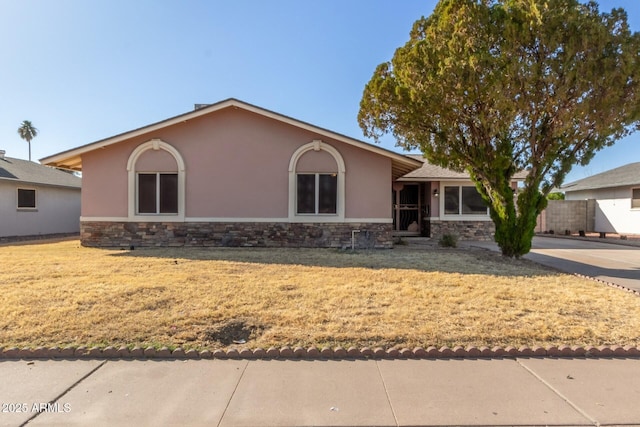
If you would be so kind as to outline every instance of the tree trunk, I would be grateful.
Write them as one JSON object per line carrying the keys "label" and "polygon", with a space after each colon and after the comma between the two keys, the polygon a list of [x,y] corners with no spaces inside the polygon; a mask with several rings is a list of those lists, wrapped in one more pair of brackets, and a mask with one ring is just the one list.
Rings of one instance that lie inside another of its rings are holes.
{"label": "tree trunk", "polygon": [[495,240],[501,250],[503,256],[519,258],[529,252],[531,248],[531,243],[535,230],[537,218],[541,211],[546,207],[547,201],[545,197],[535,188],[525,188],[518,196],[517,201],[517,209],[508,209],[500,216],[493,207],[490,208],[491,216],[496,227]]}

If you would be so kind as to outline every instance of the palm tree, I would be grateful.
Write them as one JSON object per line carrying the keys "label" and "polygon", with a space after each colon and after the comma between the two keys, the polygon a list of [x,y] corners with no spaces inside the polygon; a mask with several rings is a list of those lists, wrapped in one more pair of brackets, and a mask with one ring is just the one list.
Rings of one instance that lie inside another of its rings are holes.
{"label": "palm tree", "polygon": [[29,161],[31,161],[31,147],[30,143],[33,138],[37,136],[38,132],[37,128],[34,127],[30,121],[24,120],[21,124],[17,131],[19,135],[22,139],[27,141],[29,145]]}

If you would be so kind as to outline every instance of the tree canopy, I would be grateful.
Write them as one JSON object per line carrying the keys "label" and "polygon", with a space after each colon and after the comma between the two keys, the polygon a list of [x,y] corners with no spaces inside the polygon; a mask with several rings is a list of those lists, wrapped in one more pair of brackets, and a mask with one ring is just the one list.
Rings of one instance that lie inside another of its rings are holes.
{"label": "tree canopy", "polygon": [[[419,148],[430,162],[454,170],[468,172],[486,203],[496,227],[496,240],[505,256],[519,256],[529,251],[536,217],[546,207],[546,195],[554,188],[560,186],[573,165],[588,163],[597,151],[638,129],[640,117],[640,34],[629,31],[626,12],[620,8],[601,14],[595,2],[581,3],[575,0],[440,0],[431,16],[415,22],[408,42],[396,51],[391,61],[379,65],[365,88],[358,119],[365,135],[379,139],[384,133],[393,133],[399,146],[409,149]],[[510,184],[514,174],[522,169],[529,172],[516,202]]]}

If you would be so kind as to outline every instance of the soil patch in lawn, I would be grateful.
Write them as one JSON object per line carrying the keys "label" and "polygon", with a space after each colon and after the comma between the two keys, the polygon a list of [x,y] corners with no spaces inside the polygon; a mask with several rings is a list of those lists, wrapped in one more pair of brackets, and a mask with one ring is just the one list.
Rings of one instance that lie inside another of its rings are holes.
{"label": "soil patch in lawn", "polygon": [[263,332],[265,327],[250,319],[233,319],[221,322],[205,330],[203,340],[221,344],[226,347],[235,344],[246,344],[248,341],[257,339]]}

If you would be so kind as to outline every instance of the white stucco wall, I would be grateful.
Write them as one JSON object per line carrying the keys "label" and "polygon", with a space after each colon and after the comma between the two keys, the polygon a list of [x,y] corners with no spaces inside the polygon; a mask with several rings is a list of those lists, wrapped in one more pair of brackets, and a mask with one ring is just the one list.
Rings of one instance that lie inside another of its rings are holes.
{"label": "white stucco wall", "polygon": [[[36,235],[79,232],[79,222],[81,201],[80,196],[80,189],[61,188],[42,185],[21,184],[0,180],[0,237]],[[36,210],[17,209],[17,188],[36,189]]]}
{"label": "white stucco wall", "polygon": [[640,209],[631,207],[631,203],[632,187],[619,187],[612,188],[571,192],[566,192],[566,200],[573,200],[596,199],[595,227],[595,231],[628,234],[640,234]]}

